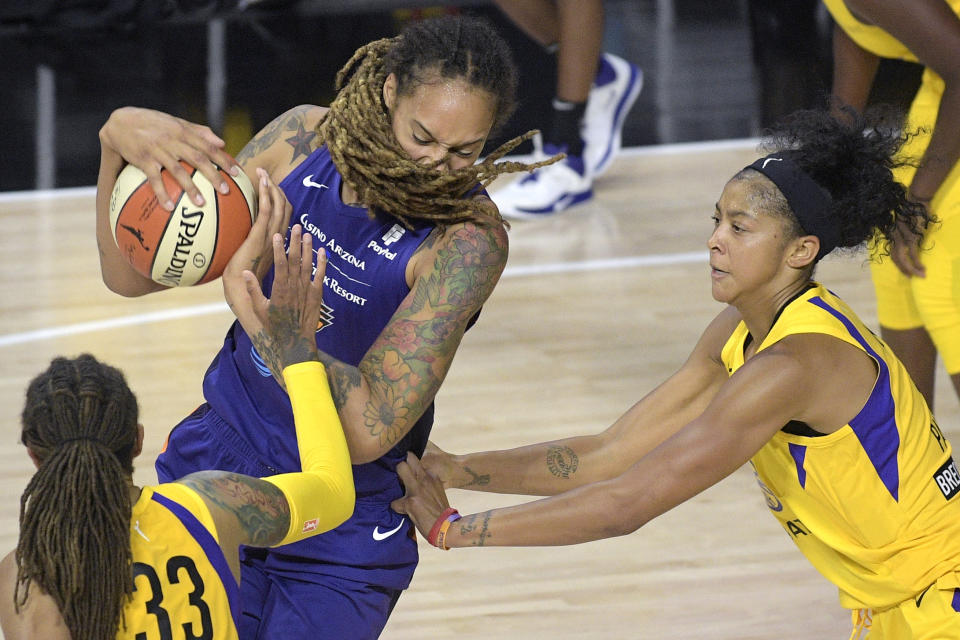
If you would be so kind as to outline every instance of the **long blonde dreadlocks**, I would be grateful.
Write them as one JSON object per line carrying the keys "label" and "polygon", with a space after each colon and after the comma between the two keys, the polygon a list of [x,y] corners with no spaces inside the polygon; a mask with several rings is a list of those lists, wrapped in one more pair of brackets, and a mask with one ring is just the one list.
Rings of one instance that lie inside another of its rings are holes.
{"label": "long blonde dreadlocks", "polygon": [[88,353],[72,360],[58,358],[29,384],[22,416],[22,442],[32,450],[40,465],[21,497],[19,540],[15,554],[18,570],[14,597],[17,610],[26,602],[32,582],[54,599],[74,640],[106,640],[115,638],[120,627],[123,608],[133,589],[132,560],[129,535],[131,508],[128,479],[132,472],[132,454],[138,438],[136,400],[119,370],[101,363]]}
{"label": "long blonde dreadlocks", "polygon": [[400,94],[410,92],[418,74],[434,72],[445,78],[463,78],[473,86],[488,91],[497,99],[495,126],[503,123],[513,111],[516,73],[506,45],[491,27],[481,19],[447,16],[441,18],[415,23],[396,38],[378,40],[361,47],[338,73],[336,81],[337,96],[317,128],[319,140],[327,144],[332,160],[346,183],[357,192],[360,201],[369,207],[371,215],[381,211],[395,218],[409,229],[418,221],[431,223],[441,227],[464,221],[504,223],[502,219],[488,203],[464,197],[476,184],[486,187],[501,174],[532,170],[562,159],[561,155],[530,164],[511,161],[495,162],[537,133],[533,130],[506,142],[480,162],[469,167],[447,172],[415,162],[398,143],[393,130],[390,116],[383,102],[382,90],[387,74],[397,73]]}

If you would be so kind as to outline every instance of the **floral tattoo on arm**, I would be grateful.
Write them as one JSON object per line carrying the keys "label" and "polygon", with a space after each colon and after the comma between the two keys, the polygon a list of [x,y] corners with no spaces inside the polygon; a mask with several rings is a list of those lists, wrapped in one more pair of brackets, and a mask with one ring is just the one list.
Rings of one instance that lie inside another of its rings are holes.
{"label": "floral tattoo on arm", "polygon": [[377,438],[382,447],[393,446],[428,407],[445,376],[468,323],[492,291],[506,260],[506,237],[495,230],[467,223],[446,237],[436,232],[424,243],[426,251],[437,245],[434,269],[415,283],[412,291],[395,313],[384,332],[367,353],[359,367],[369,383],[370,395],[363,411],[364,424],[370,435]]}

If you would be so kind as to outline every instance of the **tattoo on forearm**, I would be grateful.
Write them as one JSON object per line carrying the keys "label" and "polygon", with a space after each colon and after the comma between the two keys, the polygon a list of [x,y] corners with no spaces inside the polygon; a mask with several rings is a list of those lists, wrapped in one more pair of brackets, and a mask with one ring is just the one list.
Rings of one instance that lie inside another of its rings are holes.
{"label": "tattoo on forearm", "polygon": [[548,469],[554,476],[565,479],[569,479],[577,470],[579,463],[578,457],[571,447],[553,445],[548,448],[547,452],[546,461]]}
{"label": "tattoo on forearm", "polygon": [[478,474],[468,467],[464,467],[464,471],[471,475],[471,481],[462,486],[466,487],[471,486],[484,486],[490,483],[490,474]]}
{"label": "tattoo on forearm", "polygon": [[267,546],[278,543],[289,531],[290,519],[289,507],[283,494],[277,487],[258,479],[234,473],[216,472],[200,472],[186,477],[178,481],[193,489],[211,503],[235,516],[240,526],[252,544],[259,546]]}
{"label": "tattoo on forearm", "polygon": [[320,351],[319,356],[321,362],[325,365],[332,397],[337,408],[341,409],[346,406],[352,392],[361,386],[361,375],[359,370],[340,361]]}
{"label": "tattoo on forearm", "polygon": [[269,330],[263,329],[250,337],[257,351],[280,385],[285,388],[282,375],[283,368],[292,364],[318,359],[315,342],[313,334],[304,335],[301,331],[299,315],[297,311],[288,307],[272,305],[268,311]]}
{"label": "tattoo on forearm", "polygon": [[434,266],[430,273],[415,283],[412,293],[396,311],[387,329],[371,348],[360,365],[360,370],[369,383],[370,395],[363,413],[366,428],[371,436],[376,437],[382,447],[391,446],[400,440],[412,424],[428,407],[446,374],[468,322],[492,291],[506,260],[506,248],[503,237],[492,231],[486,232],[469,223],[445,238],[439,233],[432,234],[423,245],[422,251],[436,250]]}
{"label": "tattoo on forearm", "polygon": [[466,517],[461,520],[460,533],[463,536],[468,536],[476,532],[477,538],[470,545],[480,547],[485,546],[486,542],[492,535],[489,531],[489,523],[492,516],[492,510],[486,512]]}

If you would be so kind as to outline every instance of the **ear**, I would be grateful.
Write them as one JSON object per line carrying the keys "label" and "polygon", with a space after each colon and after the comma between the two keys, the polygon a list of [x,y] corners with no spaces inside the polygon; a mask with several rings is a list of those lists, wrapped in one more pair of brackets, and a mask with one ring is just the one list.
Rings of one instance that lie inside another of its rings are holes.
{"label": "ear", "polygon": [[131,459],[134,459],[141,454],[143,445],[144,433],[144,428],[142,424],[138,423],[137,426],[137,437],[135,445],[131,453]]}
{"label": "ear", "polygon": [[383,90],[383,97],[384,103],[391,112],[394,108],[396,103],[397,95],[398,83],[396,75],[394,73],[390,73],[384,81]]}
{"label": "ear", "polygon": [[33,449],[27,446],[27,452],[35,467],[35,468],[39,468],[40,464],[40,460],[36,454]]}
{"label": "ear", "polygon": [[819,238],[814,235],[807,235],[805,236],[800,236],[791,243],[792,249],[787,259],[788,266],[798,269],[802,269],[812,264],[815,260],[820,248]]}

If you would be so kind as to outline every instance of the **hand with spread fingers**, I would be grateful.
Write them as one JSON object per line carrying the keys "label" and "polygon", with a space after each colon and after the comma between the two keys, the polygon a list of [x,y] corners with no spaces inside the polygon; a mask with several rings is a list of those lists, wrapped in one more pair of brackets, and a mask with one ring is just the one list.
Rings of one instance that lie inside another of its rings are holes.
{"label": "hand with spread fingers", "polygon": [[[262,170],[258,170],[261,178],[260,213],[247,238],[231,259],[222,277],[225,298],[277,381],[283,386],[282,370],[293,363],[319,359],[314,335],[319,323],[322,306],[322,292],[326,263],[326,253],[322,249],[318,252],[315,276],[313,266],[313,237],[298,224],[291,229],[289,248],[285,252],[282,232],[289,218],[289,205],[283,195]],[[266,297],[260,283],[262,275],[270,264],[274,264],[274,276],[270,298]]]}
{"label": "hand with spread fingers", "polygon": [[[246,284],[242,274],[245,270],[252,272],[258,281],[262,280],[273,263],[273,235],[284,233],[288,225],[292,208],[283,193],[264,170],[258,168],[259,193],[258,215],[245,240],[230,259],[222,275],[222,280],[226,301],[237,314],[235,305],[246,293]],[[245,318],[239,318],[245,328]]]}

